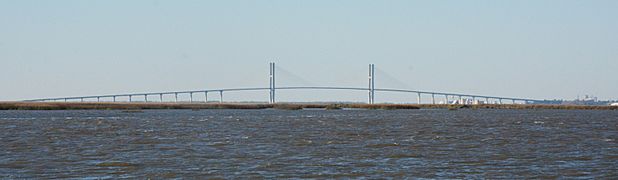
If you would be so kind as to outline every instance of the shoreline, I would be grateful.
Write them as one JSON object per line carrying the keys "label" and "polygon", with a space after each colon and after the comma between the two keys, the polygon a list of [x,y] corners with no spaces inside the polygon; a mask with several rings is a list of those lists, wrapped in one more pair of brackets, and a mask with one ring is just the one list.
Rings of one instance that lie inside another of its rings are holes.
{"label": "shoreline", "polygon": [[433,104],[356,104],[334,103],[278,103],[274,104],[260,103],[195,103],[183,102],[179,103],[169,102],[130,102],[132,103],[124,102],[0,102],[0,110],[134,110],[157,109],[273,109],[300,110],[306,108],[312,108],[332,110],[345,108],[368,109],[383,109],[387,110],[402,109],[449,109],[453,110],[458,109],[552,109],[575,110],[618,110],[618,106],[595,106],[573,105],[551,105],[529,104],[491,104],[469,105]]}

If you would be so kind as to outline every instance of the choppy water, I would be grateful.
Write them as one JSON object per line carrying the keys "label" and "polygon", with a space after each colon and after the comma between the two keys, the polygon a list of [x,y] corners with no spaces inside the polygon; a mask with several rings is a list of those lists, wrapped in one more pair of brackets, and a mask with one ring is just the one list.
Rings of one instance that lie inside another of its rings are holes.
{"label": "choppy water", "polygon": [[335,111],[313,110],[292,111],[278,110],[148,110],[141,113],[124,113],[120,111],[0,111],[0,178],[164,178],[187,177],[256,178],[398,178],[409,177],[432,178],[600,178],[618,179],[618,111],[510,110],[351,110]]}

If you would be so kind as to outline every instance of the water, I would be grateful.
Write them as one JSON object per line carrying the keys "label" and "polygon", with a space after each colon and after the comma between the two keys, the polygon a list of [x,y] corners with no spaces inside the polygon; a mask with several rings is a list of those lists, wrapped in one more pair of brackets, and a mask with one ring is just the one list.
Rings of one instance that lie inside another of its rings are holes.
{"label": "water", "polygon": [[589,178],[618,179],[618,111],[514,110],[351,110],[336,111],[312,110],[293,111],[279,110],[148,110],[141,113],[124,113],[120,111],[0,111],[0,178],[75,178],[79,179],[134,178],[191,178],[208,177],[217,178],[401,178],[408,177],[431,178]]}

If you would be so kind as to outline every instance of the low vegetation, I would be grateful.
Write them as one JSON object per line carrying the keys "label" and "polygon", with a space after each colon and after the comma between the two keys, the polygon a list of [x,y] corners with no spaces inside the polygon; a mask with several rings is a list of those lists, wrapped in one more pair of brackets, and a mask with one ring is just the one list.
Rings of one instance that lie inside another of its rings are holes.
{"label": "low vegetation", "polygon": [[286,110],[302,110],[304,107],[302,105],[292,104],[275,104],[274,103],[273,108],[277,109]]}
{"label": "low vegetation", "polygon": [[329,105],[328,105],[324,108],[327,110],[339,110],[344,109],[338,104],[331,104]]}

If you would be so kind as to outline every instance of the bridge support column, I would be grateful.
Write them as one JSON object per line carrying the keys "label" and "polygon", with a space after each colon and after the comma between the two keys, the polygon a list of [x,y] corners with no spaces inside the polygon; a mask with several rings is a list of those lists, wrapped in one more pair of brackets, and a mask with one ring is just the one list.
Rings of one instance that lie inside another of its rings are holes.
{"label": "bridge support column", "polygon": [[503,104],[502,99],[499,99],[499,104]]}
{"label": "bridge support column", "polygon": [[129,95],[129,102],[132,102],[132,97],[133,96]]}
{"label": "bridge support column", "polygon": [[421,104],[421,93],[417,93],[417,104]]}
{"label": "bridge support column", "polygon": [[445,104],[449,104],[449,99],[448,95],[444,95],[445,97]]}
{"label": "bridge support column", "polygon": [[375,102],[375,65],[373,64],[369,64],[369,86],[368,84],[369,93],[368,104],[374,104]]}
{"label": "bridge support column", "polygon": [[190,101],[192,104],[193,100],[193,92],[188,93],[190,94]]}
{"label": "bridge support column", "polygon": [[148,95],[146,94],[144,94],[144,98],[145,102],[148,102]]}
{"label": "bridge support column", "polygon": [[163,94],[159,94],[160,100],[160,102],[163,102]]}
{"label": "bridge support column", "polygon": [[100,102],[100,97],[97,97],[97,102]]}
{"label": "bridge support column", "polygon": [[223,91],[219,91],[220,97],[220,103],[223,103]]}
{"label": "bridge support column", "polygon": [[178,102],[178,93],[174,93],[175,97],[175,102]]}
{"label": "bridge support column", "polygon": [[435,101],[435,94],[431,94],[432,98],[431,96],[432,100],[431,98],[432,101],[432,104],[436,104]]}
{"label": "bridge support column", "polygon": [[111,97],[113,98],[113,102],[116,102],[116,96]]}
{"label": "bridge support column", "polygon": [[208,91],[205,91],[204,93],[205,99],[205,103],[209,102],[208,101]]}
{"label": "bridge support column", "polygon": [[67,102],[67,99],[65,97],[64,102]]}

